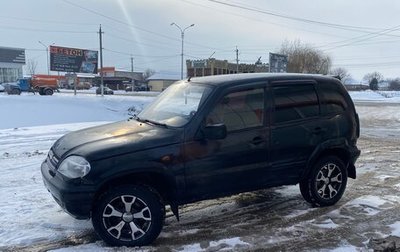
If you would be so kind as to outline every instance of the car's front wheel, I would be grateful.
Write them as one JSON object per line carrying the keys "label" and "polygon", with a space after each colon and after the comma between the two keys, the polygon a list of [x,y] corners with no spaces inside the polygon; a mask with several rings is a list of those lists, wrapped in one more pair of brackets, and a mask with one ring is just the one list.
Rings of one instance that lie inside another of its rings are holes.
{"label": "car's front wheel", "polygon": [[333,205],[338,202],[341,198],[345,190],[347,183],[347,171],[345,166],[342,160],[335,156],[328,156],[319,160],[314,166],[312,170],[307,178],[300,182],[300,187],[303,197],[306,201],[311,203],[317,206],[328,206]]}
{"label": "car's front wheel", "polygon": [[157,194],[150,188],[143,186],[120,186],[109,190],[101,196],[93,208],[92,221],[96,233],[108,244],[114,246],[141,246],[148,245],[156,239],[161,231],[163,225],[165,214],[165,208]]}
{"label": "car's front wheel", "polygon": [[16,95],[20,95],[21,94],[21,90],[16,88],[13,88],[9,93],[9,94]]}

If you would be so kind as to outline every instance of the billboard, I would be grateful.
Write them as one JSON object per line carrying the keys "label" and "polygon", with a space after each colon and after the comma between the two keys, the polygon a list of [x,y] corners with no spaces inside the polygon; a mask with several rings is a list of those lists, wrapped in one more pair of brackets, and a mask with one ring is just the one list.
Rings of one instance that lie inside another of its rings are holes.
{"label": "billboard", "polygon": [[55,46],[50,46],[50,71],[58,71],[78,73],[97,73],[98,65],[98,51],[87,50],[83,49],[71,48]]}
{"label": "billboard", "polygon": [[23,49],[14,48],[0,47],[0,62],[5,63],[10,63],[25,64],[25,50]]}
{"label": "billboard", "polygon": [[279,54],[273,53],[269,53],[270,72],[277,73],[286,73],[287,71],[288,60],[288,56],[286,55]]}

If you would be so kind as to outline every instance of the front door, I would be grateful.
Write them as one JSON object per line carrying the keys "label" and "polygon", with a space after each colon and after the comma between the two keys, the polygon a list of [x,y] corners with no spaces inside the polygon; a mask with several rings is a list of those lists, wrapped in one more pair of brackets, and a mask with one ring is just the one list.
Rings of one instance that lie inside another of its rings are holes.
{"label": "front door", "polygon": [[220,140],[215,140],[205,139],[190,141],[185,146],[185,154],[187,158],[185,171],[187,194],[189,201],[194,200],[210,198],[220,195],[224,195],[246,190],[250,188],[258,188],[263,182],[263,174],[268,166],[268,160],[267,149],[269,138],[269,132],[265,124],[265,111],[264,88],[255,88],[227,93],[221,97],[205,118],[204,125],[217,124],[223,123],[227,128],[227,138]]}

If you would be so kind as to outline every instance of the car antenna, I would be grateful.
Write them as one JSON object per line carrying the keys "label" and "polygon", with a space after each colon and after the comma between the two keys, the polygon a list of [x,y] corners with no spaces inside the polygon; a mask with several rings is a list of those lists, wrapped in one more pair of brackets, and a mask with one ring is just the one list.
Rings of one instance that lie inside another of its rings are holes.
{"label": "car antenna", "polygon": [[190,82],[191,80],[192,75],[191,77],[190,75],[187,81]]}

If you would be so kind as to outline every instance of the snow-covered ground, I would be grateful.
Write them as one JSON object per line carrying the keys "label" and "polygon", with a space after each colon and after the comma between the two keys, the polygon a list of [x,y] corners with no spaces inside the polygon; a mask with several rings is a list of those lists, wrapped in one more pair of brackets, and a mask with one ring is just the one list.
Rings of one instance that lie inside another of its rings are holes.
{"label": "snow-covered ground", "polygon": [[127,118],[128,116],[142,110],[145,105],[151,101],[155,97],[109,95],[102,97],[100,95],[88,94],[80,94],[75,96],[70,93],[56,93],[52,96],[43,96],[24,93],[19,96],[6,95],[0,92],[0,110],[1,116],[0,129],[60,124],[82,122],[115,121]]}
{"label": "snow-covered ground", "polygon": [[[365,91],[351,93],[361,120],[362,132],[359,145],[363,152],[358,162],[358,178],[350,181],[344,197],[337,205],[326,208],[312,208],[302,200],[297,186],[282,187],[191,204],[181,208],[181,221],[177,222],[172,214],[168,213],[164,229],[152,247],[145,247],[134,251],[245,251],[249,250],[348,251],[357,251],[370,249],[369,243],[371,239],[389,236],[400,236],[400,181],[400,163],[398,157],[400,150],[400,92],[380,93]],[[95,236],[90,221],[78,221],[63,212],[43,186],[40,171],[40,165],[54,141],[67,132],[116,120],[124,120],[141,109],[154,98],[148,97],[114,95],[102,97],[90,94],[74,96],[66,93],[56,94],[50,97],[27,94],[12,97],[0,92],[0,251],[127,251],[127,248],[109,248]]]}

